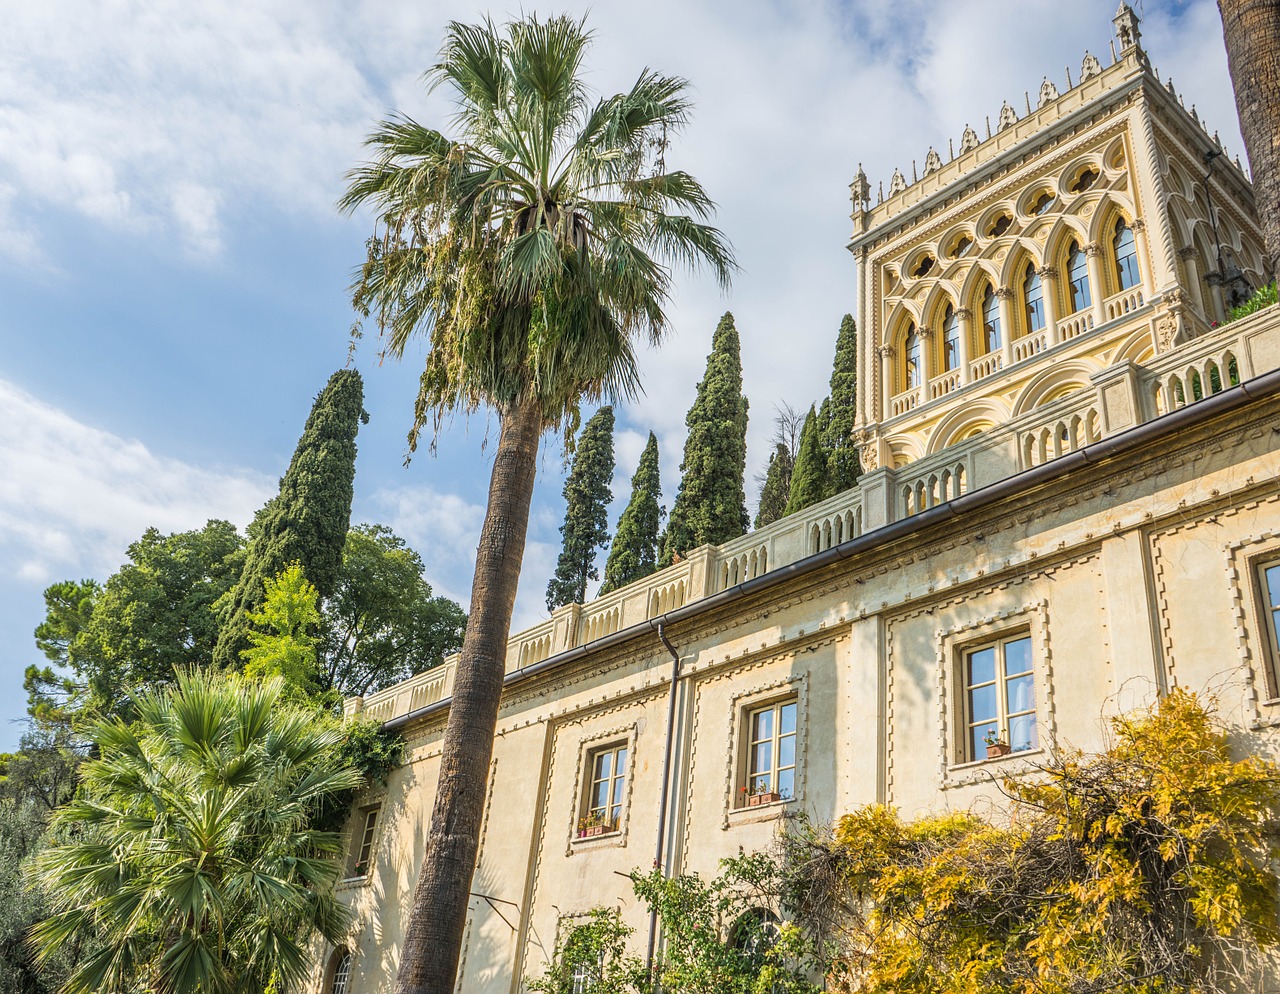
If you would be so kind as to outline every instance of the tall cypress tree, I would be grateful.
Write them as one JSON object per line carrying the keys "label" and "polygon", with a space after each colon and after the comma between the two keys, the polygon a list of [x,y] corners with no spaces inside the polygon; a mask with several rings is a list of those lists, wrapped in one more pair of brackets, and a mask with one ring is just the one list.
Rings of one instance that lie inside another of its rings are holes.
{"label": "tall cypress tree", "polygon": [[665,566],[698,545],[724,543],[744,533],[748,525],[744,487],[748,402],[743,394],[739,336],[731,313],[725,312],[716,330],[703,381],[699,382],[696,398],[685,419],[688,430],[681,467],[682,479],[663,538],[660,565]]}
{"label": "tall cypress tree", "polygon": [[600,575],[594,564],[597,550],[605,547],[609,542],[607,510],[612,498],[610,486],[615,464],[613,447],[614,415],[612,406],[603,406],[585,425],[578,440],[572,466],[563,489],[566,506],[565,520],[561,527],[562,547],[555,573],[548,585],[546,599],[548,611],[565,604],[584,602],[587,583]]}
{"label": "tall cypress tree", "polygon": [[790,450],[785,444],[776,443],[774,452],[770,458],[761,492],[758,510],[754,523],[754,528],[760,528],[777,520],[783,516],[789,499],[794,463]]}
{"label": "tall cypress tree", "polygon": [[820,417],[822,432],[822,443],[828,455],[827,478],[828,496],[854,487],[861,472],[857,450],[851,438],[856,418],[857,357],[856,352],[856,326],[852,315],[846,314],[840,323],[830,384],[830,396]]}
{"label": "tall cypress tree", "polygon": [[249,528],[249,541],[242,575],[223,606],[223,621],[213,658],[215,666],[239,667],[241,650],[247,648],[248,614],[259,610],[265,600],[265,581],[284,571],[291,562],[298,562],[323,599],[336,589],[350,520],[358,428],[369,418],[363,409],[363,384],[359,372],[345,368],[334,373],[315,401],[277,495],[258,512]]}
{"label": "tall cypress tree", "polygon": [[663,509],[659,504],[661,494],[658,443],[655,434],[651,431],[632,481],[631,499],[620,517],[607,562],[600,594],[605,593],[652,574],[657,568],[657,550]]}
{"label": "tall cypress tree", "polygon": [[827,455],[822,447],[816,411],[811,407],[802,431],[798,453],[793,471],[790,495],[783,514],[789,515],[819,502],[827,496]]}

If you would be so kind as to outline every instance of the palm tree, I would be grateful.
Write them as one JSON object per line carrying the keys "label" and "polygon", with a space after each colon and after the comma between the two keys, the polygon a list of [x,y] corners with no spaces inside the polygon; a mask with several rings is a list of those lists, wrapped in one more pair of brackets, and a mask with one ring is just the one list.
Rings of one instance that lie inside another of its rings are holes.
{"label": "palm tree", "polygon": [[380,124],[367,140],[377,158],[350,173],[342,210],[372,204],[378,221],[352,292],[358,311],[376,321],[385,355],[401,359],[410,341],[424,337],[427,349],[410,440],[411,451],[429,420],[434,431],[448,413],[488,407],[497,413],[500,430],[474,576],[469,619],[448,719],[427,845],[402,952],[396,992],[449,994],[454,981],[476,855],[511,620],[526,535],[539,438],[553,427],[572,437],[582,402],[629,399],[637,390],[636,344],[662,338],[672,265],[707,266],[725,288],[735,264],[721,232],[705,222],[715,207],[694,177],[665,168],[667,139],[687,122],[686,81],[644,70],[629,91],[593,101],[580,77],[590,36],[581,20],[528,17],[503,26],[449,23],[439,62],[425,74],[429,86],[450,86],[458,99],[454,138],[400,116]]}
{"label": "palm tree", "polygon": [[332,894],[339,872],[340,836],[308,829],[309,817],[323,797],[359,786],[360,774],[333,762],[341,731],[333,722],[282,704],[280,678],[257,683],[205,673],[185,673],[171,688],[139,695],[136,723],[104,722],[91,731],[100,758],[84,763],[81,795],[56,813],[54,823],[71,840],[44,851],[35,864],[55,912],[31,932],[41,963],[84,940],[93,950],[82,958],[63,989],[70,994],[134,989],[175,994],[232,994],[295,990],[306,978],[308,944],[316,933],[336,944],[346,934],[348,913]]}
{"label": "palm tree", "polygon": [[1219,0],[1229,67],[1242,131],[1252,175],[1256,203],[1265,241],[1270,276],[1280,275],[1280,0]]}

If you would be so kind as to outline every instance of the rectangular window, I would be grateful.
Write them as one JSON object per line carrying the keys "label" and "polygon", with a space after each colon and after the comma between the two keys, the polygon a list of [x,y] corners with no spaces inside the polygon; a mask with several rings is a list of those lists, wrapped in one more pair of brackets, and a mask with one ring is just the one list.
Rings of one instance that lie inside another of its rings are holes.
{"label": "rectangular window", "polygon": [[353,876],[364,876],[368,873],[373,852],[376,827],[381,805],[363,809],[362,814],[361,827],[352,872]]}
{"label": "rectangular window", "polygon": [[751,710],[747,713],[746,732],[747,759],[746,766],[746,782],[742,791],[746,805],[752,803],[752,799],[776,794],[778,799],[789,799],[795,797],[796,761],[797,700],[792,698],[768,706]]}
{"label": "rectangular window", "polygon": [[989,746],[1003,746],[1013,753],[1037,748],[1036,706],[1030,635],[1022,634],[965,650],[963,654],[963,672],[966,727],[965,761],[987,758]]}
{"label": "rectangular window", "polygon": [[1280,560],[1270,560],[1257,565],[1257,574],[1262,612],[1261,624],[1264,629],[1267,642],[1268,665],[1266,669],[1267,691],[1268,697],[1273,700],[1280,696],[1277,675],[1280,671]]}
{"label": "rectangular window", "polygon": [[585,807],[584,829],[597,829],[602,827],[607,831],[616,830],[619,821],[626,785],[628,750],[626,744],[618,744],[596,750],[590,754],[590,779]]}

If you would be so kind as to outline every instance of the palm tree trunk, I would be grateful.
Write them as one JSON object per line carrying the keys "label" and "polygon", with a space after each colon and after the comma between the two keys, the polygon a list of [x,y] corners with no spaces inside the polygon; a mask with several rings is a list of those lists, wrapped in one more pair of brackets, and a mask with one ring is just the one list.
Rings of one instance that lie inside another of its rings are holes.
{"label": "palm tree trunk", "polygon": [[538,410],[528,405],[503,414],[484,524],[477,552],[469,617],[446,726],[437,790],[424,857],[406,931],[394,994],[452,994],[469,903],[504,675],[507,644],[525,543],[542,425]]}
{"label": "palm tree trunk", "polygon": [[1219,0],[1230,73],[1252,177],[1258,213],[1266,245],[1266,252],[1271,278],[1280,272],[1280,0]]}

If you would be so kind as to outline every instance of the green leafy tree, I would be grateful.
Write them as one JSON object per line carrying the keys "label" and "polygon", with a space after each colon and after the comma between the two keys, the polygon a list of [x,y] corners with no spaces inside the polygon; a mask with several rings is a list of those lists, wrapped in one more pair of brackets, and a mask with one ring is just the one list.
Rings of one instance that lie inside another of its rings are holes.
{"label": "green leafy tree", "polygon": [[857,449],[853,441],[853,431],[856,420],[857,404],[856,396],[857,382],[856,326],[852,315],[846,314],[840,323],[831,378],[829,398],[823,403],[819,420],[822,444],[828,455],[827,478],[828,496],[848,490],[855,485],[861,472]]}
{"label": "green leafy tree", "polygon": [[773,522],[784,516],[789,498],[794,467],[793,457],[786,445],[775,443],[775,450],[771,455],[762,488],[754,527],[760,528]]}
{"label": "green leafy tree", "polygon": [[835,940],[833,974],[843,973],[870,994],[955,994],[982,991],[1201,993],[1258,988],[1256,970],[1278,938],[1275,908],[1279,892],[1273,861],[1280,767],[1255,755],[1234,760],[1229,739],[1196,696],[1177,688],[1151,709],[1112,719],[1110,747],[1097,755],[1065,750],[1043,765],[1036,776],[1002,781],[1013,808],[1004,824],[992,824],[969,812],[932,815],[908,822],[883,805],[862,809],[841,819],[832,838],[801,833],[789,838],[785,893],[814,941]]}
{"label": "green leafy tree", "polygon": [[286,690],[303,700],[313,697],[319,689],[317,644],[319,640],[316,633],[321,621],[317,590],[304,575],[300,564],[294,563],[265,583],[265,599],[261,609],[247,615],[251,626],[247,634],[248,648],[242,651],[245,675],[252,680],[263,680],[278,676],[284,679]]}
{"label": "green leafy tree", "polygon": [[801,433],[798,453],[792,475],[790,494],[783,513],[787,516],[821,501],[828,495],[827,476],[828,460],[820,439],[820,431],[816,411],[811,406]]}
{"label": "green leafy tree", "polygon": [[246,646],[248,615],[260,607],[265,596],[265,582],[297,561],[322,598],[328,598],[337,587],[350,520],[358,428],[368,418],[363,409],[363,386],[359,372],[345,368],[334,373],[315,401],[277,495],[260,510],[249,528],[249,542],[241,575],[222,606],[224,619],[214,653],[214,662],[225,668],[239,664],[239,654]]}
{"label": "green leafy tree", "polygon": [[585,425],[576,446],[572,464],[563,489],[566,511],[561,529],[562,546],[555,573],[548,584],[546,602],[549,611],[568,603],[584,603],[588,582],[600,577],[595,562],[597,552],[608,546],[608,507],[612,500],[611,482],[615,465],[613,441],[614,417],[612,406],[600,408]]}
{"label": "green leafy tree", "polygon": [[70,724],[104,715],[131,715],[133,688],[166,684],[178,667],[210,665],[218,635],[218,618],[213,605],[233,586],[240,572],[242,540],[232,524],[212,519],[202,529],[166,535],[151,527],[128,550],[128,561],[100,588],[92,581],[55,583],[46,592],[47,619],[36,629],[37,644],[54,666],[28,668],[26,676],[30,712],[39,720]]}
{"label": "green leafy tree", "polygon": [[280,678],[257,683],[207,672],[180,673],[172,688],[138,695],[136,723],[102,722],[91,731],[101,757],[84,764],[82,794],[55,814],[55,825],[76,832],[70,840],[40,853],[35,864],[54,911],[31,932],[43,963],[87,935],[101,935],[102,945],[82,958],[64,986],[68,994],[141,989],[187,994],[289,990],[306,980],[309,944],[316,935],[336,944],[345,936],[348,914],[332,893],[340,871],[340,836],[313,830],[308,822],[321,797],[359,784],[359,773],[332,762],[341,733],[336,724],[284,703]]}
{"label": "green leafy tree", "polygon": [[652,574],[657,568],[657,550],[662,518],[665,512],[659,502],[661,497],[659,454],[656,436],[651,432],[631,483],[631,497],[619,520],[606,564],[600,594],[606,593]]}
{"label": "green leafy tree", "polygon": [[720,544],[745,533],[748,525],[744,488],[748,402],[743,394],[739,337],[732,314],[726,312],[716,329],[703,380],[698,385],[695,400],[684,421],[688,429],[681,468],[681,482],[663,538],[660,563],[664,566],[702,544]]}
{"label": "green leafy tree", "polygon": [[581,78],[590,35],[579,20],[530,16],[503,26],[449,24],[439,60],[427,73],[429,85],[450,87],[458,103],[453,137],[403,117],[382,123],[367,141],[376,160],[353,171],[340,205],[346,211],[372,205],[377,226],[353,292],[356,309],[377,322],[386,355],[401,359],[414,339],[426,338],[425,364],[409,443],[411,450],[428,420],[436,430],[451,412],[488,406],[497,412],[500,430],[472,588],[469,619],[444,737],[439,779],[421,870],[406,930],[396,991],[449,994],[453,988],[475,861],[514,602],[526,536],[540,438],[549,428],[575,429],[579,403],[630,397],[637,387],[636,343],[661,339],[672,265],[707,265],[726,286],[734,265],[726,240],[706,221],[715,206],[692,175],[667,169],[668,141],[689,119],[685,81],[645,69],[629,91],[594,101]]}
{"label": "green leafy tree", "polygon": [[425,580],[422,558],[387,526],[359,524],[349,532],[343,554],[343,568],[336,591],[321,607],[323,618],[319,678],[320,689],[336,691],[343,696],[362,696],[437,665],[461,647],[467,618],[459,604],[443,596],[434,596],[431,585]]}

